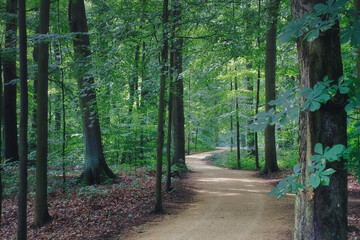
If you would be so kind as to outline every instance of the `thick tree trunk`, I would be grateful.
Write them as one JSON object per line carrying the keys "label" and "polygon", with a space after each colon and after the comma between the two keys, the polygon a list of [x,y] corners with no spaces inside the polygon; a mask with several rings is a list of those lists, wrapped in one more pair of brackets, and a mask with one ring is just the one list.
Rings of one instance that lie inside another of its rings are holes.
{"label": "thick tree trunk", "polygon": [[160,60],[161,68],[160,85],[159,98],[158,121],[157,151],[157,157],[156,180],[155,203],[154,209],[154,213],[163,212],[162,199],[162,189],[161,185],[162,173],[162,163],[164,139],[164,123],[165,101],[165,91],[166,81],[168,74],[168,31],[167,27],[168,21],[168,0],[164,0],[163,5],[163,34],[162,38],[163,44],[161,52],[161,62]]}
{"label": "thick tree trunk", "polygon": [[[48,212],[47,197],[47,169],[48,137],[48,125],[47,121],[48,105],[48,68],[49,52],[48,42],[42,41],[39,45],[38,61],[39,59],[38,73],[37,106],[37,132],[36,155],[36,186],[35,209],[35,213],[33,226],[38,227],[43,225],[50,221],[51,218]],[[41,0],[40,15],[40,34],[48,34],[49,30],[49,20],[50,0]]]}
{"label": "thick tree trunk", "polygon": [[7,0],[6,10],[9,16],[6,22],[5,42],[5,46],[7,49],[7,53],[3,59],[4,83],[4,156],[7,161],[19,161],[18,149],[17,128],[16,96],[17,94],[16,85],[17,80],[16,71],[16,39],[17,23],[16,25],[17,0]]}
{"label": "thick tree trunk", "polygon": [[28,96],[27,73],[27,45],[26,22],[26,0],[19,0],[19,26],[20,68],[20,127],[19,125],[20,133],[20,153],[19,184],[18,209],[18,222],[17,239],[20,240],[27,239],[27,173],[28,151],[28,141],[27,137],[28,123]]}
{"label": "thick tree trunk", "polygon": [[[276,98],[275,87],[276,63],[276,39],[278,10],[279,6],[280,0],[270,0],[268,7],[268,31],[266,37],[266,48],[265,71],[265,84],[266,106],[266,111],[270,111],[271,107],[268,103]],[[265,129],[264,136],[265,134],[265,162],[264,173],[269,174],[279,170],[277,163],[276,153],[275,134],[275,125],[268,125]]]}
{"label": "thick tree trunk", "polygon": [[90,43],[88,32],[87,21],[85,11],[84,0],[70,0],[69,5],[69,23],[71,32],[76,33],[76,39],[74,39],[73,44],[78,66],[77,75],[77,80],[80,97],[80,103],[82,111],[82,115],[85,149],[85,168],[83,174],[83,179],[86,184],[97,184],[101,183],[102,177],[106,176],[111,178],[115,178],[115,174],[110,169],[106,163],[103,151],[99,119],[98,114],[94,78],[86,76],[87,71],[89,68],[89,58],[91,54],[89,49]]}
{"label": "thick tree trunk", "polygon": [[181,15],[181,6],[179,0],[173,0],[172,3],[172,18],[175,37],[172,44],[171,48],[174,53],[174,66],[170,66],[174,68],[174,73],[173,80],[174,78],[173,99],[173,109],[172,107],[173,114],[172,118],[173,126],[173,158],[172,163],[173,165],[178,164],[185,166],[185,135],[184,126],[185,120],[184,116],[183,95],[183,88],[182,65],[182,51],[183,39],[178,37],[180,29]]}
{"label": "thick tree trunk", "polygon": [[[312,191],[304,192],[302,191],[297,194],[295,204],[295,224],[294,239],[319,240],[340,240],[347,239],[347,172],[344,167],[344,159],[340,162],[335,162],[326,165],[337,170],[331,177],[329,186],[320,186],[313,191],[314,195],[313,201],[309,199]],[[301,166],[300,183],[306,185],[309,175],[306,169],[311,163],[310,157],[314,152],[314,147],[316,143],[321,143],[325,146],[331,147],[336,144],[341,144],[346,145],[347,141],[347,136],[346,127],[347,117],[344,107],[346,104],[346,96],[338,94],[336,97],[329,101],[316,112],[303,111],[300,115],[299,148],[299,162]],[[312,87],[326,76],[333,80],[337,81],[343,73],[339,36],[339,26],[337,23],[332,29],[325,32],[318,38],[311,43],[299,38],[297,42],[300,71],[300,90],[306,87]],[[314,5],[321,2],[325,4],[325,1],[318,1],[292,0],[292,9],[294,18],[296,19],[313,10]],[[300,102],[304,102],[303,96]]]}

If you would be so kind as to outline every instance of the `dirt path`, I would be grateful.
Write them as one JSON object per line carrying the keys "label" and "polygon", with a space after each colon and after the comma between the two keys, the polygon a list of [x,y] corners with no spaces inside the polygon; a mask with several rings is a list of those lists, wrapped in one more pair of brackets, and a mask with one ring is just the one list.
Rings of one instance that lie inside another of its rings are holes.
{"label": "dirt path", "polygon": [[190,156],[186,158],[187,165],[192,172],[187,180],[193,185],[198,193],[193,201],[187,209],[175,215],[167,215],[157,222],[153,222],[140,226],[134,230],[130,236],[124,236],[119,239],[136,240],[242,240],[287,240],[292,238],[293,216],[293,197],[285,197],[281,202],[272,197],[268,197],[267,194],[271,188],[264,180],[253,177],[254,172],[248,171],[239,171],[220,168],[206,164],[203,160],[209,153],[203,153]]}

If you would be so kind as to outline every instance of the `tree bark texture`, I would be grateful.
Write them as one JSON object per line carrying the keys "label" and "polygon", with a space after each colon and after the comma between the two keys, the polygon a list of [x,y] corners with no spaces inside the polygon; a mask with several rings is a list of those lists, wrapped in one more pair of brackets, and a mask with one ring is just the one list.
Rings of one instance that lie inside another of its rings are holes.
{"label": "tree bark texture", "polygon": [[19,42],[20,52],[19,50],[20,58],[20,127],[19,125],[20,133],[19,139],[20,151],[19,185],[18,206],[18,219],[17,240],[23,240],[27,239],[27,173],[28,151],[28,141],[27,137],[28,125],[28,95],[27,72],[27,45],[26,22],[26,0],[19,0]]}
{"label": "tree bark texture", "polygon": [[16,88],[17,84],[16,65],[16,42],[17,20],[16,16],[17,10],[17,0],[7,0],[6,7],[6,12],[10,15],[6,21],[5,40],[5,46],[7,54],[3,58],[4,84],[4,156],[7,161],[19,161],[18,149],[17,128],[17,117],[16,106],[17,92]]}
{"label": "tree bark texture", "polygon": [[172,43],[171,50],[174,54],[174,65],[170,68],[174,68],[173,84],[173,99],[172,103],[173,105],[172,109],[173,135],[173,156],[172,163],[173,165],[178,164],[185,166],[185,132],[184,125],[185,121],[184,114],[183,91],[182,63],[182,51],[183,39],[180,37],[178,37],[180,29],[180,24],[182,19],[181,14],[181,4],[179,0],[173,0],[172,3],[172,18],[175,37]]}
{"label": "tree bark texture", "polygon": [[[344,166],[344,159],[339,162],[335,162],[326,165],[337,171],[330,177],[330,186],[320,186],[313,191],[306,192],[302,191],[296,195],[295,206],[295,224],[294,239],[309,240],[340,240],[347,239],[347,172]],[[347,96],[338,94],[332,99],[322,106],[317,112],[310,112],[307,110],[300,112],[299,127],[299,162],[301,166],[301,172],[300,183],[306,185],[310,174],[305,170],[311,163],[310,157],[314,154],[314,146],[318,143],[322,143],[324,147],[339,144],[347,145],[347,135],[346,128],[347,116],[344,110]],[[308,42],[300,38],[297,41],[298,54],[300,70],[300,90],[306,87],[312,87],[326,76],[336,81],[342,76],[343,72],[339,36],[339,26],[337,23],[334,27],[324,33],[312,42]],[[308,1],[306,0],[291,0],[293,15],[295,19],[302,17],[306,13],[312,11],[314,6],[319,3],[325,3],[325,0]],[[309,196],[313,193],[315,194],[313,200],[309,200]],[[305,100],[303,96],[300,103],[304,103]]]}
{"label": "tree bark texture", "polygon": [[[49,49],[49,45],[47,41],[42,41],[39,45],[38,59],[39,61],[38,68],[37,111],[37,132],[36,155],[36,186],[35,209],[35,213],[33,226],[38,227],[43,225],[50,221],[51,218],[48,211],[47,198],[47,169],[48,137],[48,125],[47,121],[48,105],[48,71]],[[40,29],[39,27],[40,34],[48,35],[49,29],[49,20],[50,0],[41,0],[40,15]]]}
{"label": "tree bark texture", "polygon": [[86,15],[85,11],[84,0],[70,0],[69,5],[69,23],[71,32],[76,33],[75,38],[73,41],[74,50],[78,66],[77,73],[77,79],[78,89],[80,96],[80,104],[82,112],[83,129],[85,148],[85,168],[83,174],[83,181],[87,184],[97,184],[101,183],[103,177],[115,178],[115,174],[110,169],[106,163],[103,151],[99,119],[98,114],[94,78],[86,75],[89,68],[89,60],[91,53],[89,49],[90,43]]}
{"label": "tree bark texture", "polygon": [[[268,7],[268,22],[267,27],[268,29],[266,37],[266,48],[265,71],[265,84],[266,106],[266,111],[270,111],[271,107],[268,102],[276,98],[275,86],[276,64],[276,47],[277,25],[278,11],[280,0],[270,0]],[[271,174],[271,173],[279,170],[277,163],[276,153],[275,134],[275,125],[268,125],[265,129],[264,136],[265,134],[265,162],[264,173]]]}
{"label": "tree bark texture", "polygon": [[158,122],[157,151],[156,178],[155,199],[154,213],[163,212],[162,199],[162,189],[161,185],[162,175],[162,159],[163,155],[164,135],[164,125],[165,99],[165,95],[166,81],[168,74],[168,30],[167,26],[168,22],[168,0],[164,0],[163,5],[163,32],[162,39],[163,43],[161,51],[161,62],[160,60],[161,68],[160,84],[159,99],[158,118]]}

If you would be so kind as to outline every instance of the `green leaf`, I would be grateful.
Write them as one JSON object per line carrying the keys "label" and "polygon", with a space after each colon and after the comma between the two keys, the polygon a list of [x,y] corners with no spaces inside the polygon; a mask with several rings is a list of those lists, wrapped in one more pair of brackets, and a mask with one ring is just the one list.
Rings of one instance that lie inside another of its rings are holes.
{"label": "green leaf", "polygon": [[310,176],[309,181],[308,179],[308,184],[312,185],[313,188],[317,188],[320,184],[320,177],[318,173],[319,172],[314,172],[316,173],[312,173]]}
{"label": "green leaf", "polygon": [[318,143],[315,145],[314,152],[319,154],[322,155],[323,155],[323,145],[320,143]]}
{"label": "green leaf", "polygon": [[321,184],[324,186],[328,186],[330,183],[330,178],[327,176],[322,176],[321,179]]}
{"label": "green leaf", "polygon": [[315,101],[311,101],[309,107],[309,111],[314,112],[320,109],[321,105],[319,102]]}
{"label": "green leaf", "polygon": [[315,29],[311,31],[310,31],[308,35],[307,36],[307,41],[310,42],[314,41],[315,40],[319,37],[320,32],[319,29]]}
{"label": "green leaf", "polygon": [[328,176],[336,172],[337,171],[331,168],[328,169],[326,169],[326,170],[321,172],[321,175],[324,176]]}

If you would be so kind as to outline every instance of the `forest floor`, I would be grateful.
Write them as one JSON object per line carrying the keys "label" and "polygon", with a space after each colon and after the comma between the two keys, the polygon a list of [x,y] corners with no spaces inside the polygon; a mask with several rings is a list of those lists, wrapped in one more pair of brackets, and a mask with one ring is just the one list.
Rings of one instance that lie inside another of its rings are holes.
{"label": "forest floor", "polygon": [[204,158],[211,153],[204,153],[187,156],[186,161],[188,167],[191,171],[184,183],[193,186],[195,193],[193,199],[186,209],[174,215],[165,215],[161,218],[135,228],[127,234],[123,234],[113,239],[130,240],[234,240],[242,239],[281,240],[288,240],[292,238],[293,218],[293,204],[294,196],[286,196],[280,201],[266,195],[272,187],[271,182],[267,179],[255,177],[255,171],[239,171],[216,167],[211,165],[204,161]]}
{"label": "forest floor", "polygon": [[[154,172],[150,172],[140,168],[136,170],[117,172],[118,178],[115,183],[106,185],[85,187],[73,186],[64,194],[58,188],[49,195],[49,211],[52,218],[51,222],[40,228],[34,229],[30,227],[33,220],[34,198],[29,195],[28,218],[28,239],[118,239],[122,240],[161,239],[205,240],[260,239],[264,240],[283,239],[292,239],[293,217],[293,202],[294,196],[286,196],[280,201],[266,195],[270,190],[288,171],[283,171],[268,177],[257,177],[254,171],[237,171],[212,166],[203,159],[211,153],[204,153],[187,156],[187,164],[191,171],[184,179],[178,179],[174,181],[175,192],[165,193],[163,202],[166,213],[158,215],[151,214],[154,196]],[[349,225],[354,226],[348,236],[351,240],[360,239],[359,231],[360,227],[360,187],[356,180],[349,176]],[[12,198],[6,198],[3,203],[2,225],[0,231],[0,239],[16,239],[17,217],[16,199]]]}

